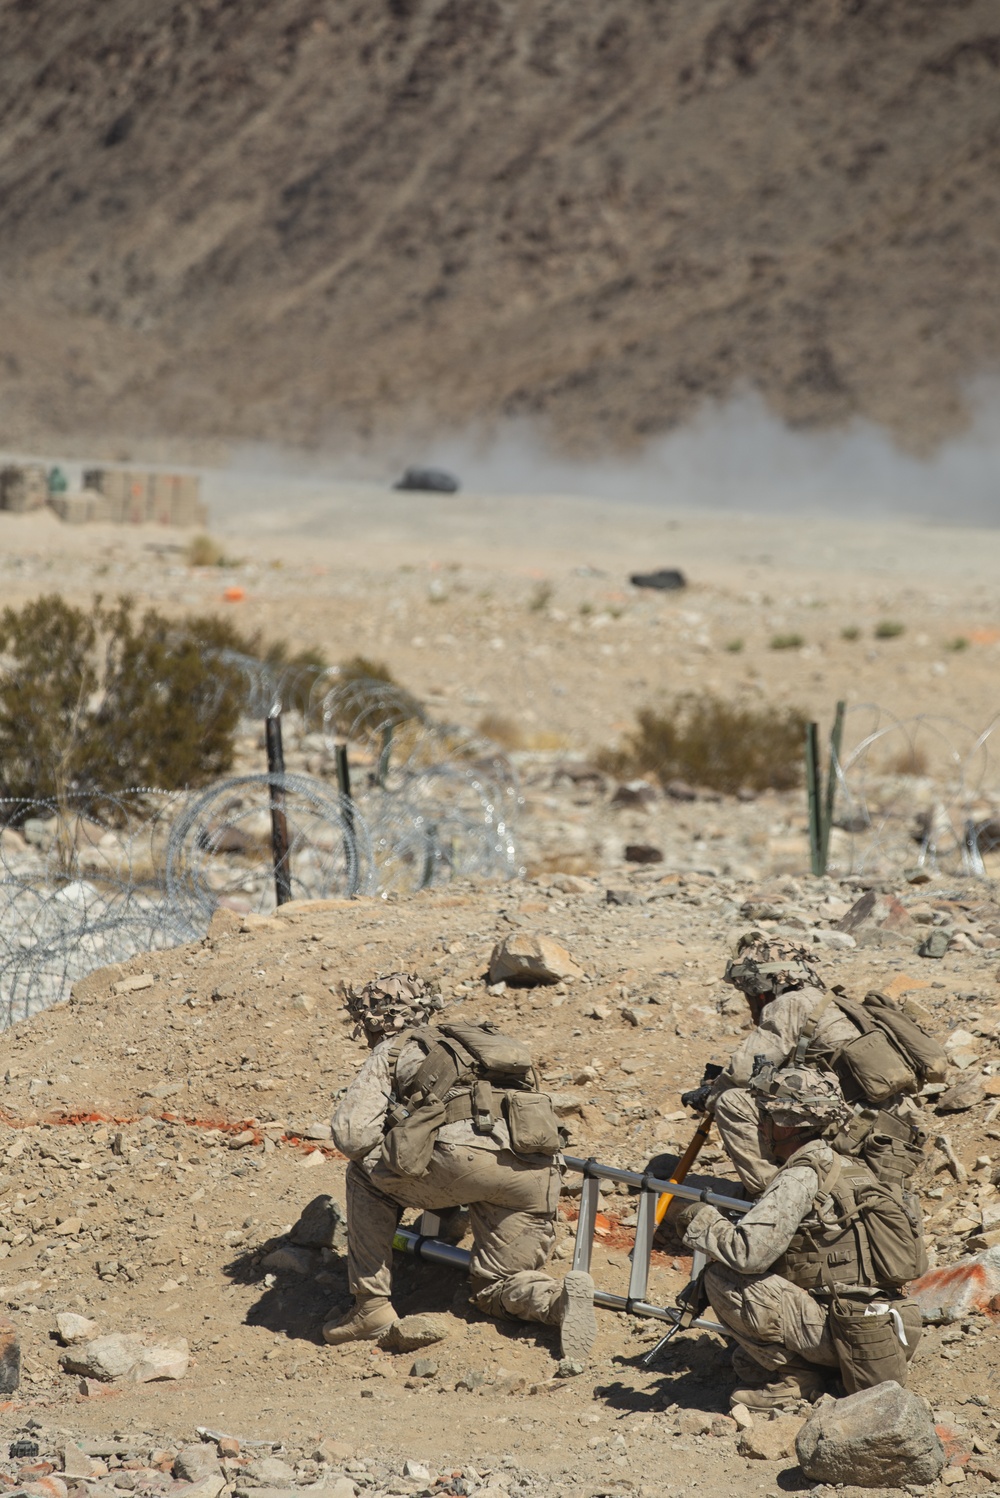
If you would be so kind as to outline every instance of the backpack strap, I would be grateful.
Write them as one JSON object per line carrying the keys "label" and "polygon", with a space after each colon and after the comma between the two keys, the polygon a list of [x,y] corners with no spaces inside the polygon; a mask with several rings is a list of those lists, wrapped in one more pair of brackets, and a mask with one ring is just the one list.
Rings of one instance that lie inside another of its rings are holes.
{"label": "backpack strap", "polygon": [[833,998],[833,994],[827,991],[807,1019],[800,1033],[792,1058],[795,1065],[803,1065],[810,1046],[816,1035],[819,1020]]}

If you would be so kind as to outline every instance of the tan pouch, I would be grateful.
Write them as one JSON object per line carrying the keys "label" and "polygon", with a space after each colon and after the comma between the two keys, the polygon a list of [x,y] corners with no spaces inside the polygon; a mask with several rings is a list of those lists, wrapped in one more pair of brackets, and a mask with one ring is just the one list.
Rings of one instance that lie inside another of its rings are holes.
{"label": "tan pouch", "polygon": [[[900,1338],[900,1321],[907,1341],[911,1343],[911,1331],[907,1323],[912,1318],[908,1307],[905,1320],[901,1308],[904,1303],[896,1301],[854,1301],[834,1296],[829,1311],[829,1329],[840,1366],[841,1377],[848,1395],[887,1381],[895,1381],[902,1386],[906,1384],[908,1360],[915,1348],[915,1339],[908,1348]],[[874,1309],[879,1305],[889,1307],[879,1312]]]}
{"label": "tan pouch", "polygon": [[419,1178],[427,1172],[439,1130],[447,1120],[445,1103],[430,1098],[389,1130],[383,1141],[382,1162],[396,1174]]}
{"label": "tan pouch", "polygon": [[550,1097],[546,1094],[534,1092],[511,1092],[505,1096],[504,1109],[512,1150],[519,1154],[555,1154],[561,1146],[557,1120]]}
{"label": "tan pouch", "polygon": [[898,1093],[909,1093],[916,1090],[916,1077],[882,1030],[874,1029],[860,1035],[843,1046],[835,1063],[835,1069],[848,1096],[859,1094],[871,1103],[878,1104]]}

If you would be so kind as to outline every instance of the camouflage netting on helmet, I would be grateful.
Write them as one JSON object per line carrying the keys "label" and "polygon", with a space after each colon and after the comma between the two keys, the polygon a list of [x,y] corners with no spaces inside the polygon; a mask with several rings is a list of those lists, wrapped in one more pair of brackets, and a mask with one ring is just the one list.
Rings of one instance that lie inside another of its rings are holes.
{"label": "camouflage netting on helmet", "polygon": [[737,956],[727,964],[724,980],[738,988],[748,996],[810,986],[822,989],[825,985],[809,961],[809,954],[806,949],[785,939],[768,936],[758,931],[750,931],[741,936],[737,944]]}
{"label": "camouflage netting on helmet", "polygon": [[819,1133],[828,1133],[837,1129],[851,1117],[852,1110],[844,1098],[836,1078],[810,1067],[796,1066],[773,1071],[768,1067],[762,1068],[751,1080],[750,1086],[759,1096],[759,1105],[779,1127],[796,1129],[810,1128]]}
{"label": "camouflage netting on helmet", "polygon": [[378,1040],[411,1027],[428,1023],[432,1016],[445,1007],[439,990],[416,974],[394,973],[374,979],[358,990],[346,988],[345,997],[349,1011],[356,1022],[355,1037],[363,1031],[370,1040]]}

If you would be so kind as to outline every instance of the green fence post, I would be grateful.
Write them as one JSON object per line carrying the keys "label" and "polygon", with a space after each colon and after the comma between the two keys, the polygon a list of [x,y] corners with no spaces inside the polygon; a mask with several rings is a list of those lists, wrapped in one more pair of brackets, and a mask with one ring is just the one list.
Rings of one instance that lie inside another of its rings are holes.
{"label": "green fence post", "polygon": [[806,784],[808,804],[811,869],[813,875],[823,874],[822,853],[821,803],[818,739],[818,724],[810,721],[807,725],[805,746]]}
{"label": "green fence post", "polygon": [[830,751],[825,803],[822,821],[822,872],[826,874],[829,857],[829,846],[836,796],[838,774],[846,704],[844,700],[839,700],[836,705],[835,719],[830,738]]}

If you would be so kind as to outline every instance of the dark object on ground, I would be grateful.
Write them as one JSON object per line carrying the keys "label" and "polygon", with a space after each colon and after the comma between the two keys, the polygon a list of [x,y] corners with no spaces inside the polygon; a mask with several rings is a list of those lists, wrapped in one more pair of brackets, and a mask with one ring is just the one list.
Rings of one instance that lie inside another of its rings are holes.
{"label": "dark object on ground", "polygon": [[685,575],[678,569],[670,569],[665,568],[649,573],[636,573],[630,575],[630,581],[633,586],[662,590],[677,590],[683,588],[687,585]]}
{"label": "dark object on ground", "polygon": [[637,779],[618,786],[610,802],[611,808],[645,808],[655,803],[658,799],[658,793],[654,785],[642,779]]}
{"label": "dark object on ground", "polygon": [[346,1221],[343,1210],[337,1202],[328,1195],[323,1194],[313,1199],[303,1210],[288,1236],[291,1242],[300,1246],[316,1248],[329,1248],[341,1251],[346,1250]]}
{"label": "dark object on ground", "polygon": [[40,1448],[37,1442],[29,1440],[18,1440],[11,1443],[9,1447],[9,1458],[14,1459],[38,1457]]}
{"label": "dark object on ground", "polygon": [[976,825],[974,831],[976,844],[980,853],[990,853],[1000,848],[1000,819],[992,818]]}
{"label": "dark object on ground", "polygon": [[652,845],[644,844],[632,844],[625,847],[624,853],[625,859],[629,862],[640,864],[649,864],[662,862],[664,857],[662,850]]}
{"label": "dark object on ground", "polygon": [[460,487],[459,480],[445,470],[412,467],[405,470],[403,477],[393,486],[395,490],[449,493],[457,493]]}

